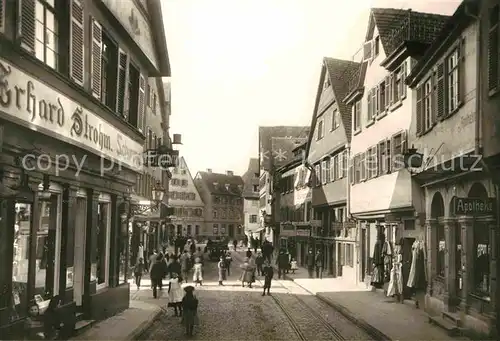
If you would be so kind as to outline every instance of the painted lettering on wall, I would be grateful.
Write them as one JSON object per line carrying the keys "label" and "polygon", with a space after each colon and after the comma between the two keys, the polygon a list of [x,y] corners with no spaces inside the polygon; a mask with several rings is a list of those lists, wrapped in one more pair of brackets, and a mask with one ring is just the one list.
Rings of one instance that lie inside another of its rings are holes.
{"label": "painted lettering on wall", "polygon": [[136,170],[142,169],[142,160],[143,146],[129,137],[121,133],[120,130],[74,101],[41,82],[29,76],[8,63],[0,60],[0,114],[8,119],[43,133],[83,147],[98,155],[102,155],[114,160],[120,161]]}

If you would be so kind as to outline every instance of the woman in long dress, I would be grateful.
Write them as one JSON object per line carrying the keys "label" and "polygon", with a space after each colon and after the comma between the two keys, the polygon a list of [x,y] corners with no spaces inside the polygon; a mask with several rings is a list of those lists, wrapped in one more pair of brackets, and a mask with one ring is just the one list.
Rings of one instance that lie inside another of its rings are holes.
{"label": "woman in long dress", "polygon": [[403,289],[402,272],[402,256],[400,246],[396,244],[395,253],[396,255],[393,264],[390,275],[390,280],[387,292],[387,297],[396,296],[400,301]]}
{"label": "woman in long dress", "polygon": [[202,285],[203,278],[202,273],[202,269],[203,267],[201,261],[199,257],[198,256],[195,260],[195,263],[193,269],[194,269],[193,274],[193,281],[197,286],[198,284]]}
{"label": "woman in long dress", "polygon": [[224,256],[220,256],[220,258],[218,263],[218,267],[219,285],[222,286],[223,286],[223,281],[226,280],[226,262]]}
{"label": "woman in long dress", "polygon": [[197,312],[199,302],[194,293],[195,288],[191,286],[188,286],[183,289],[186,293],[182,301],[183,313],[182,321],[185,327],[187,336],[193,336],[194,325],[197,324],[198,317]]}
{"label": "woman in long dress", "polygon": [[169,300],[168,307],[173,307],[175,316],[182,316],[182,300],[184,295],[183,290],[181,286],[181,281],[177,273],[172,273],[171,278],[169,281],[169,285],[168,290]]}
{"label": "woman in long dress", "polygon": [[244,287],[246,282],[247,283],[249,288],[252,288],[252,283],[254,282],[255,278],[254,274],[255,268],[250,263],[250,261],[248,257],[244,259],[244,263],[241,265],[242,271],[243,269],[241,276],[240,275],[240,280],[242,283],[242,287]]}

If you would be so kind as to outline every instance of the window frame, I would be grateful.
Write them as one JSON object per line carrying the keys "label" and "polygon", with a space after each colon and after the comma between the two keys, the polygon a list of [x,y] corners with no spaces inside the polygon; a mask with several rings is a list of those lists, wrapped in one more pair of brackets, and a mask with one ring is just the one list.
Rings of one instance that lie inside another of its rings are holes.
{"label": "window frame", "polygon": [[324,136],[324,117],[322,117],[318,120],[317,133],[317,140],[321,140]]}
{"label": "window frame", "polygon": [[422,83],[423,88],[422,93],[422,112],[424,120],[423,121],[423,126],[424,132],[432,128],[434,124],[433,115],[433,110],[437,109],[433,107],[433,97],[435,93],[433,87],[432,77],[428,77],[428,79]]}
{"label": "window frame", "polygon": [[106,252],[105,259],[105,282],[98,284],[98,278],[96,278],[96,291],[100,291],[110,286],[110,258],[111,252],[110,248],[111,244],[111,225],[112,205],[110,195],[102,193],[99,196],[98,204],[103,204],[107,205],[106,230],[106,237],[105,248]]}
{"label": "window frame", "polygon": [[[48,1],[44,0],[34,0],[35,4],[35,38],[34,55],[39,61],[48,66],[52,69],[56,71],[60,71],[60,59],[59,61],[60,53],[60,25],[59,18],[60,14],[58,10],[57,1],[58,0],[54,0],[54,5],[51,5]],[[47,63],[47,49],[53,50],[48,47],[47,36],[47,10],[54,16],[54,23],[55,25],[54,30],[51,30],[57,40],[54,44],[56,51],[54,51],[54,67]],[[43,42],[38,39],[37,32],[37,26],[42,23],[43,31]],[[43,8],[43,23],[38,20],[37,10],[39,3]],[[37,53],[37,47],[40,42],[43,47],[43,59],[40,59]]]}
{"label": "window frame", "polygon": [[336,108],[334,108],[332,114],[332,123],[330,131],[334,131],[340,127],[340,123],[341,119],[339,110]]}
{"label": "window frame", "polygon": [[[446,56],[445,63],[445,70],[446,74],[445,83],[446,88],[445,92],[447,107],[447,115],[448,115],[456,111],[460,106],[460,88],[461,84],[460,73],[460,46],[455,46],[451,52]],[[455,63],[452,67],[450,64],[455,58]],[[451,83],[452,76],[455,76],[455,81]],[[456,84],[456,88],[452,87]],[[454,95],[452,95],[454,89]],[[452,102],[454,105],[452,106]]]}
{"label": "window frame", "polygon": [[360,132],[362,128],[361,117],[361,101],[357,101],[352,105],[353,123],[353,133],[356,134]]}

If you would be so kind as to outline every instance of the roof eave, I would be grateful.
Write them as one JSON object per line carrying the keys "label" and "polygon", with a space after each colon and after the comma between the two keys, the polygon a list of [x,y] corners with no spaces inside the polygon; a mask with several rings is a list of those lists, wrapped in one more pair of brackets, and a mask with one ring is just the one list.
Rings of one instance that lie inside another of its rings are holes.
{"label": "roof eave", "polygon": [[151,24],[153,28],[152,33],[154,37],[158,60],[158,64],[159,64],[157,72],[154,72],[150,75],[157,77],[171,77],[171,71],[168,51],[162,13],[162,9],[160,0],[147,0],[148,10],[149,14],[150,12]]}
{"label": "roof eave", "polygon": [[359,87],[350,92],[343,100],[344,103],[347,104],[351,104],[358,99],[363,96],[364,92],[364,87]]}

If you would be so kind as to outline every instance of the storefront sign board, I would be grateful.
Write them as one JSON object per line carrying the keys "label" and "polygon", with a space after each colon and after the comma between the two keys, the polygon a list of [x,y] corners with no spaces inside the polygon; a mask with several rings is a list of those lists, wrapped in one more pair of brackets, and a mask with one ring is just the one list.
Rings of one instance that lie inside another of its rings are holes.
{"label": "storefront sign board", "polygon": [[309,237],[311,233],[311,230],[309,229],[296,229],[295,234],[296,236],[305,237]]}
{"label": "storefront sign board", "polygon": [[469,198],[453,197],[453,206],[455,215],[465,215],[469,216],[486,215],[491,215],[495,214],[496,210],[495,208],[496,204],[495,198],[479,199],[481,198]]}
{"label": "storefront sign board", "polygon": [[0,114],[5,118],[34,130],[85,149],[95,154],[114,161],[137,171],[142,170],[143,160],[142,161],[143,146],[129,137],[94,113],[84,108],[78,103],[32,77],[0,58]]}

